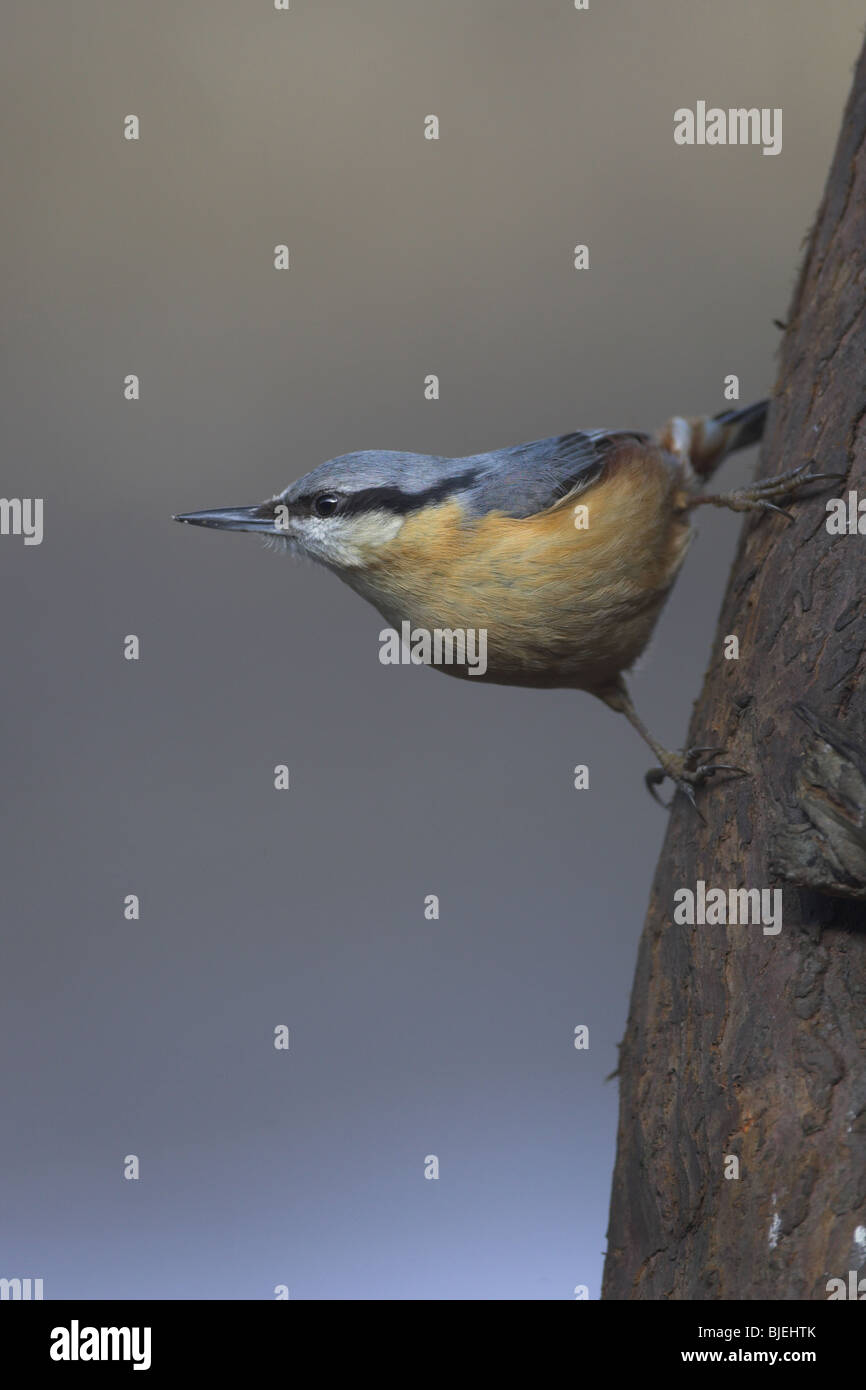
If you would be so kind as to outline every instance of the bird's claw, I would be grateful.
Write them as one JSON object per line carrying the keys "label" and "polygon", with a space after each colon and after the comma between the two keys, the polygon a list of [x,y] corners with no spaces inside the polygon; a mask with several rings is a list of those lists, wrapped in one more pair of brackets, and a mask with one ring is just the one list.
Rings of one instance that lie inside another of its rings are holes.
{"label": "bird's claw", "polygon": [[699,505],[703,502],[725,507],[736,512],[773,512],[783,515],[787,521],[792,522],[796,519],[793,513],[771,500],[787,498],[794,500],[801,490],[811,483],[843,479],[847,474],[840,472],[817,472],[810,471],[816,459],[812,458],[802,464],[781,474],[760,480],[750,485],[728,493],[711,496],[697,496],[690,505]]}
{"label": "bird's claw", "polygon": [[779,475],[764,479],[734,494],[742,499],[743,510],[776,511],[792,523],[796,518],[790,511],[773,503],[769,498],[790,496],[809,484],[822,481],[839,480],[845,477],[845,473],[835,472],[816,472],[810,471],[816,459],[812,458],[802,464]]}
{"label": "bird's claw", "polygon": [[[694,791],[714,774],[725,771],[741,776],[750,776],[748,770],[735,765],[717,763],[715,759],[726,750],[720,746],[695,746],[678,755],[670,755],[667,764],[649,770],[645,775],[645,783],[653,799],[666,809],[670,809],[678,792],[683,794],[690,802],[699,818],[705,822],[705,818],[698,808]],[[670,800],[666,802],[658,795],[657,788],[668,778],[674,783],[674,792]],[[706,760],[700,761],[703,754]]]}

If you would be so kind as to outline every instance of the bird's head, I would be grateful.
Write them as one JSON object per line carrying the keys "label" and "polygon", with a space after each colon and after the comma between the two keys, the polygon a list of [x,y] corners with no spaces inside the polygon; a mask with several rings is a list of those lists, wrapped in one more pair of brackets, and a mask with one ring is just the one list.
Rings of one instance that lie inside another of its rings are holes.
{"label": "bird's head", "polygon": [[385,546],[395,537],[409,517],[429,507],[440,505],[454,495],[471,493],[478,472],[464,459],[448,459],[396,452],[371,451],[345,455],[322,464],[272,498],[256,506],[200,511],[175,516],[176,521],[217,529],[251,531],[284,543],[289,548],[347,576],[374,564]]}

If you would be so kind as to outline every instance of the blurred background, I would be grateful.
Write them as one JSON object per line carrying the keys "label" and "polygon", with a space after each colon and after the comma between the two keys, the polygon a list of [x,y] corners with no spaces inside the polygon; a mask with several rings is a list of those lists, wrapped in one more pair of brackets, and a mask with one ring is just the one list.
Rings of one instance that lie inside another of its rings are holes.
{"label": "blurred background", "polygon": [[[378,661],[380,617],[328,573],[267,552],[255,538],[175,526],[173,512],[259,501],[332,455],[377,447],[457,456],[584,427],[654,428],[671,415],[723,410],[723,377],[738,374],[743,405],[773,390],[779,330],[832,153],[864,24],[859,0],[593,2],[583,13],[566,0],[386,0],[235,4],[225,0],[12,0],[0,56],[4,191],[3,496],[45,498],[44,544],[0,537],[4,650],[0,1277],[43,1278],[45,1298],[245,1298],[390,1299],[570,1299],[577,1284],[599,1294],[616,1126],[616,1066],[645,904],[666,821],[641,784],[651,758],[625,722],[585,695],[488,688]],[[667,745],[680,747],[706,662],[740,520],[701,512],[698,539],[632,687],[643,718]],[[673,110],[696,104],[783,108],[783,152],[674,145]],[[754,450],[726,465],[731,486],[750,476]],[[273,270],[275,244],[289,244],[291,270]],[[590,269],[572,269],[574,244],[589,244]],[[590,790],[573,790],[575,764],[590,765]],[[290,791],[274,791],[273,767],[290,766]],[[123,400],[126,374],[140,376],[141,400]],[[139,635],[141,660],[123,660],[125,635]],[[440,376],[441,400],[424,400],[426,374]],[[140,118],[140,141],[123,140],[123,118]],[[141,896],[140,921],[123,919],[129,893]],[[427,114],[440,118],[439,142],[422,138]],[[440,896],[440,920],[424,920],[427,894]],[[290,1051],[273,1048],[278,1024],[291,1028]],[[140,1181],[123,1180],[128,1154],[140,1158]],[[425,1156],[439,1157],[439,1181],[424,1180]],[[590,1027],[589,1051],[572,1046],[577,1025]]]}

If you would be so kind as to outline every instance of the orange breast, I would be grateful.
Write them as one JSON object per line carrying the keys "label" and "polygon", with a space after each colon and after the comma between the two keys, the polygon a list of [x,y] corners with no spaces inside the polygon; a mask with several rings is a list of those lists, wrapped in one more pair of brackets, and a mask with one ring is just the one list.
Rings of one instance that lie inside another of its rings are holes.
{"label": "orange breast", "polygon": [[582,495],[564,499],[543,513],[522,520],[493,512],[479,519],[467,518],[456,500],[409,517],[396,537],[385,546],[355,586],[380,609],[394,627],[404,620],[423,628],[483,628],[487,630],[488,679],[504,683],[598,688],[634,661],[648,640],[662,604],[682,562],[690,536],[686,514],[676,512],[680,479],[668,456],[650,446],[628,444],[612,457],[601,480]]}

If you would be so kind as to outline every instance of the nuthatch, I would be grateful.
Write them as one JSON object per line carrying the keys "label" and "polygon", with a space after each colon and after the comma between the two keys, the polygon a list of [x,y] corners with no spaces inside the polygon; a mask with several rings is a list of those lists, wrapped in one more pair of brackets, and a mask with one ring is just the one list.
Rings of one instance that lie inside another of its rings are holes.
{"label": "nuthatch", "polygon": [[[590,692],[627,717],[661,764],[646,775],[651,793],[667,777],[694,802],[694,788],[717,771],[744,772],[715,761],[722,748],[695,748],[683,754],[667,750],[650,735],[635,711],[622,675],[644,650],[691,541],[690,512],[705,503],[738,511],[783,511],[774,500],[794,493],[804,484],[835,475],[808,472],[809,463],[749,487],[718,495],[698,491],[726,455],[761,439],[769,402],[708,418],[673,418],[656,437],[624,431],[586,430],[458,459],[379,451],[348,454],[322,464],[262,505],[189,513],[175,519],[200,526],[257,532],[282,539],[288,547],[325,565],[373,604],[396,630],[406,621],[423,630],[487,630],[487,666],[482,681],[539,688],[566,687]],[[466,676],[460,665],[442,665],[451,675]]]}

